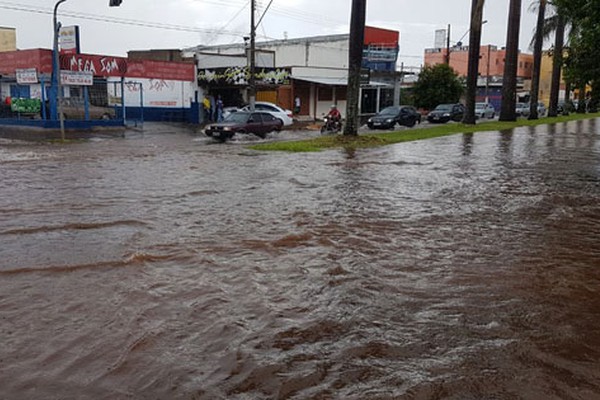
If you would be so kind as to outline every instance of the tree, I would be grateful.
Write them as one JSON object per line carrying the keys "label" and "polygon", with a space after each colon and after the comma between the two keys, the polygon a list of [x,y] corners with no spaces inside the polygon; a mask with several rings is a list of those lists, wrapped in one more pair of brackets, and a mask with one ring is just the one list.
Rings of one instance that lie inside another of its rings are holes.
{"label": "tree", "polygon": [[564,17],[560,14],[560,10],[557,10],[557,23],[555,33],[555,39],[553,57],[553,64],[551,82],[550,98],[548,112],[548,117],[556,117],[558,113],[558,101],[563,60],[564,44],[565,21]]}
{"label": "tree", "polygon": [[456,72],[449,66],[445,64],[439,64],[432,66],[426,66],[419,75],[419,79],[414,87],[415,106],[428,109],[432,109],[439,104],[448,103],[454,103],[458,102],[463,92],[463,86]]}
{"label": "tree", "polygon": [[568,43],[564,65],[564,72],[565,80],[579,89],[579,105],[578,112],[586,112],[586,86],[592,84],[592,98],[589,104],[596,104],[598,92],[594,87],[600,80],[600,54],[597,50],[597,45],[600,41],[600,0],[553,0],[565,20],[570,26]]}
{"label": "tree", "polygon": [[516,121],[516,115],[515,111],[516,103],[516,88],[519,45],[519,37],[521,13],[521,0],[511,0],[510,2],[508,23],[507,32],[506,49],[505,64],[503,77],[502,96],[501,108],[499,121]]}
{"label": "tree", "polygon": [[466,100],[466,108],[463,120],[464,124],[476,124],[475,108],[477,85],[479,67],[480,49],[483,12],[484,0],[472,0],[470,28],[469,53]]}
{"label": "tree", "polygon": [[[547,3],[553,11],[545,20],[543,26],[543,36],[545,40],[550,38],[554,34],[554,44],[551,52],[553,61],[550,96],[548,111],[548,116],[553,117],[557,116],[558,112],[558,102],[561,82],[561,78],[565,61],[564,56],[566,50],[568,50],[568,41],[565,43],[565,33],[569,31],[568,37],[575,36],[577,31],[576,26],[573,21],[567,14],[564,7],[561,4],[561,0],[548,0]],[[565,95],[565,104],[569,103],[570,91],[570,83],[565,75],[565,82],[566,86]],[[535,37],[530,44],[532,48],[535,44]]]}
{"label": "tree", "polygon": [[538,119],[538,109],[537,107],[539,96],[540,76],[541,70],[542,48],[544,39],[544,28],[546,4],[546,0],[539,0],[537,22],[535,34],[535,40],[533,58],[533,65],[530,104],[530,112],[529,119],[534,120]]}

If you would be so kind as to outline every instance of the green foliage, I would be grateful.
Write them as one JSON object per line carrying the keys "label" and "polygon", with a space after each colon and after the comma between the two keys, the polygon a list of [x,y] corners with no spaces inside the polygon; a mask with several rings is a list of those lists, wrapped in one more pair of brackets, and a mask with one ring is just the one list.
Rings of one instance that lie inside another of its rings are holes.
{"label": "green foliage", "polygon": [[565,75],[569,81],[573,83],[577,86],[581,86],[600,79],[600,53],[597,48],[600,41],[600,0],[555,0],[554,3],[556,5],[558,12],[562,14],[572,27],[569,37],[569,45],[566,59],[565,60]]}
{"label": "green foliage", "polygon": [[401,91],[400,100],[400,104],[405,105],[410,105],[415,106],[415,99],[414,88],[410,87],[406,88]]}
{"label": "green foliage", "polygon": [[463,86],[456,72],[449,66],[445,64],[439,64],[425,67],[421,73],[418,80],[413,89],[415,106],[428,109],[432,109],[439,104],[458,102],[464,90]]}
{"label": "green foliage", "polygon": [[30,113],[39,114],[41,109],[41,101],[38,99],[14,98],[11,101],[11,111],[15,112],[24,113]]}

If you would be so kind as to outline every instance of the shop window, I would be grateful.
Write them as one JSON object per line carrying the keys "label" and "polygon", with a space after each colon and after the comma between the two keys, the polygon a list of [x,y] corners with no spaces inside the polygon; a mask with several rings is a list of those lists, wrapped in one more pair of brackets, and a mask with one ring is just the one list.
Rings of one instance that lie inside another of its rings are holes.
{"label": "shop window", "polygon": [[375,114],[377,111],[376,106],[377,108],[377,89],[369,89],[363,88],[361,95],[361,114]]}
{"label": "shop window", "polygon": [[336,89],[336,100],[339,101],[343,101],[347,100],[347,87],[343,86],[337,86]]}
{"label": "shop window", "polygon": [[389,106],[392,106],[394,102],[394,89],[381,89],[380,92],[380,110]]}
{"label": "shop window", "polygon": [[321,101],[329,101],[329,102],[333,101],[333,91],[332,87],[324,86],[320,86],[318,89],[318,100]]}
{"label": "shop window", "polygon": [[24,85],[10,85],[10,94],[11,98],[26,98],[26,99],[30,98],[30,86]]}

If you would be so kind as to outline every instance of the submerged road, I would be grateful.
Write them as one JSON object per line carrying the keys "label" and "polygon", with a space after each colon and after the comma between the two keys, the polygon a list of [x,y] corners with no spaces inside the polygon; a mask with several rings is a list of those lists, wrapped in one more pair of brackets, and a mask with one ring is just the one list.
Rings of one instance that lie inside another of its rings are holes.
{"label": "submerged road", "polygon": [[0,398],[5,399],[471,399],[600,399],[600,120],[590,120],[550,126],[454,136],[352,152],[336,150],[313,154],[260,153],[245,149],[246,141],[220,144],[175,127],[65,145],[0,141]]}

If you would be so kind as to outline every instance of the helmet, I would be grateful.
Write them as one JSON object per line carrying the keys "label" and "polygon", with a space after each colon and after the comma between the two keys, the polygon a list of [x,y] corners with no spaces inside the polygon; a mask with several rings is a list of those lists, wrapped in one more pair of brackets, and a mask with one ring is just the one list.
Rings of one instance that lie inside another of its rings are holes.
{"label": "helmet", "polygon": [[333,108],[337,108],[338,107],[334,104],[332,105],[331,106],[332,110]]}

